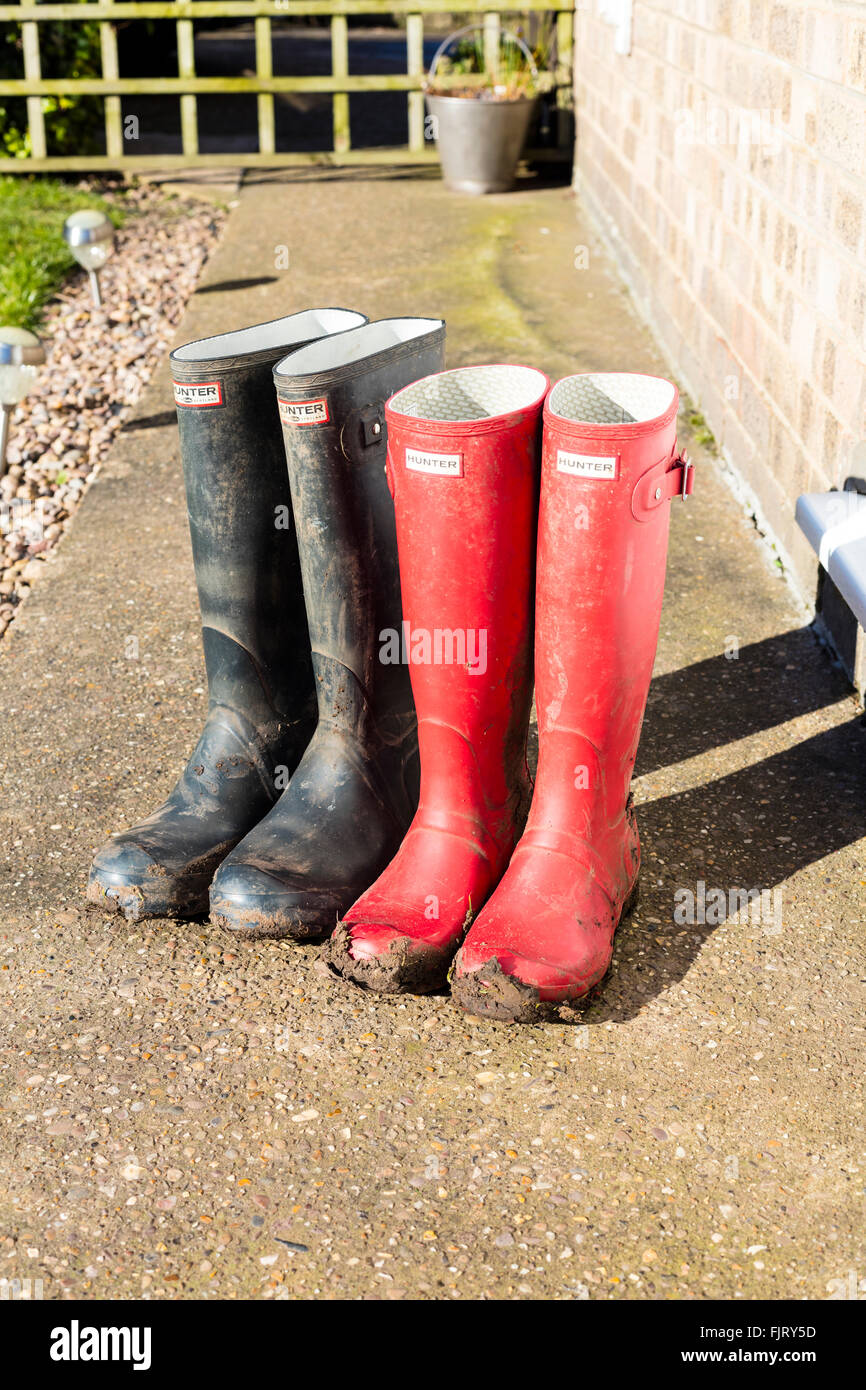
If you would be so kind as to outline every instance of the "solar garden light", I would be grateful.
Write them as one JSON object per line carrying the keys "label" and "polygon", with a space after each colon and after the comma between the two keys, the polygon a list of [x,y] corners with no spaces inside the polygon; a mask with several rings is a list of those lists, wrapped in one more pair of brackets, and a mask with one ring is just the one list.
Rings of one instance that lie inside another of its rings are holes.
{"label": "solar garden light", "polygon": [[0,327],[0,478],[6,472],[6,451],[11,417],[15,407],[30,390],[38,373],[38,368],[45,360],[45,352],[39,339],[27,330],[14,327]]}
{"label": "solar garden light", "polygon": [[69,216],[64,225],[63,236],[78,263],[88,272],[94,303],[98,308],[102,303],[98,277],[98,273],[113,252],[114,228],[110,220],[104,213],[94,210],[81,210]]}

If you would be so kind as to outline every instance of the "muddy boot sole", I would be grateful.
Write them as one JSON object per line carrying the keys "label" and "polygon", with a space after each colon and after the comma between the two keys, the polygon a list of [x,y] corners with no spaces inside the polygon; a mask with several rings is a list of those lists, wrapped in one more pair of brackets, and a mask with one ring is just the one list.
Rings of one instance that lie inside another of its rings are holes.
{"label": "muddy boot sole", "polygon": [[386,951],[371,959],[357,960],[351,954],[351,926],[340,922],[324,949],[321,956],[333,974],[370,992],[384,994],[428,994],[445,987],[454,952],[420,944],[407,937],[400,937],[391,942]]}
{"label": "muddy boot sole", "polygon": [[156,918],[188,920],[206,917],[208,910],[208,893],[211,875],[183,881],[173,880],[167,876],[163,878],[155,875],[153,882],[118,882],[92,873],[87,884],[85,903],[89,909],[120,916],[130,923]]}
{"label": "muddy boot sole", "polygon": [[[538,988],[505,973],[496,957],[472,973],[451,977],[451,998],[462,1011],[481,1018],[515,1023],[578,1022],[591,997],[608,973],[588,988],[583,995],[560,1001],[542,1000]],[[639,886],[637,882],[625,902],[617,924],[616,931],[624,919],[634,911],[639,899]]]}
{"label": "muddy boot sole", "polygon": [[346,905],[311,893],[307,899],[266,901],[239,903],[227,898],[211,894],[210,920],[213,925],[244,939],[265,939],[290,940],[299,944],[317,943],[326,939],[333,930],[341,909]]}

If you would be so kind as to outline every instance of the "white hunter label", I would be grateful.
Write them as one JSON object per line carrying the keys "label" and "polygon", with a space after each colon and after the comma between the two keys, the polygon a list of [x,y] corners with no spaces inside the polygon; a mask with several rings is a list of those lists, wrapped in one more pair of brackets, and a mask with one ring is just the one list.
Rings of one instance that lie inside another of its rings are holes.
{"label": "white hunter label", "polygon": [[313,400],[299,401],[290,401],[279,399],[279,411],[282,422],[287,425],[314,425],[328,422],[330,420],[327,399],[323,398]]}
{"label": "white hunter label", "polygon": [[219,406],[224,404],[224,398],[222,384],[219,380],[206,382],[173,382],[175,405],[189,407],[196,407]]}
{"label": "white hunter label", "polygon": [[463,477],[463,457],[461,453],[452,454],[434,453],[407,448],[405,452],[405,461],[407,469],[442,476]]}
{"label": "white hunter label", "polygon": [[558,449],[557,456],[557,471],[573,476],[603,480],[616,480],[617,474],[618,456],[599,456],[578,454]]}

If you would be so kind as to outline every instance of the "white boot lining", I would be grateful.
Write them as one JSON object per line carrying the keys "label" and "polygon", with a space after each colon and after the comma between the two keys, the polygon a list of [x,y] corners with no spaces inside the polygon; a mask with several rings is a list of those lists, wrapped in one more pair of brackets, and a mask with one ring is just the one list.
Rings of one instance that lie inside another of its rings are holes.
{"label": "white boot lining", "polygon": [[371,356],[383,350],[431,333],[443,325],[440,319],[408,318],[394,318],[361,325],[348,332],[320,339],[292,353],[278,363],[275,370],[286,375],[299,376],[330,371]]}
{"label": "white boot lining", "polygon": [[334,334],[356,327],[363,322],[363,316],[353,311],[338,309],[310,309],[265,323],[194,341],[179,348],[172,355],[178,361],[209,361],[287,345],[293,341],[301,343],[324,334]]}
{"label": "white boot lining", "polygon": [[391,402],[391,409],[403,415],[434,420],[459,422],[487,418],[523,409],[539,399],[544,393],[545,379],[542,373],[532,368],[516,365],[486,365],[446,371],[411,384],[395,395]]}
{"label": "white boot lining", "polygon": [[647,375],[627,373],[591,373],[566,377],[554,387],[549,398],[549,408],[555,415],[581,423],[606,424],[636,423],[654,419],[664,414],[674,398],[675,387],[668,380]]}

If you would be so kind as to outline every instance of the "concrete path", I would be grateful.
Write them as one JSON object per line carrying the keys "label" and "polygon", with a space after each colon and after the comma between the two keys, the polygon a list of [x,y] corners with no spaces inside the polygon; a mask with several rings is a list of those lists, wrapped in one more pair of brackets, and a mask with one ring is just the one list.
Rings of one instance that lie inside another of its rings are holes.
{"label": "concrete path", "polygon": [[[0,1277],[42,1278],[45,1297],[688,1298],[842,1296],[866,1275],[862,1242],[862,954],[866,733],[846,686],[812,638],[772,558],[702,451],[695,499],[675,506],[665,614],[636,787],[644,844],[643,902],[620,936],[613,975],[581,1027],[518,1028],[466,1019],[444,997],[382,1001],[350,990],[322,972],[316,948],[234,943],[203,924],[122,926],[80,907],[92,850],[161,801],[195,741],[206,703],[174,419],[166,369],[152,385],[0,654],[2,745]],[[315,304],[355,306],[371,315],[440,314],[448,320],[450,365],[497,359],[534,363],[554,376],[578,369],[665,369],[567,191],[540,188],[476,202],[451,198],[435,179],[334,175],[291,182],[256,176],[243,185],[225,239],[189,309],[178,342]],[[772,892],[764,921],[675,922],[675,891],[759,886]],[[284,245],[291,267],[274,269]]]}

